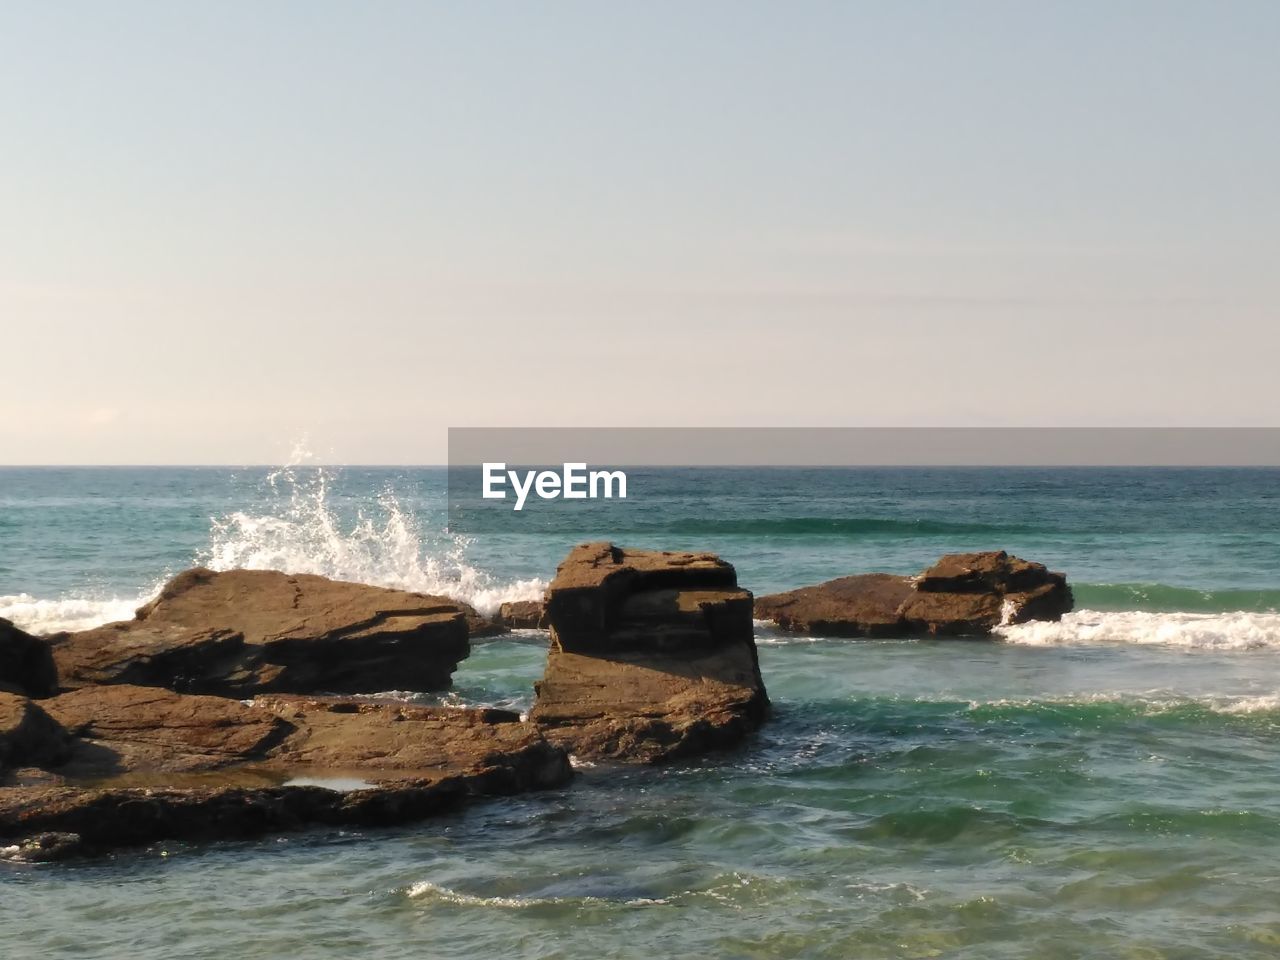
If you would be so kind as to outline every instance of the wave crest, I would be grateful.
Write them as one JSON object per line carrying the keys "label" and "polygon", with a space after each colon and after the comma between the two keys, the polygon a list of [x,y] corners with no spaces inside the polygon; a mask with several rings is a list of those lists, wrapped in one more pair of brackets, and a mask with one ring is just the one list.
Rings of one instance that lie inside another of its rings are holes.
{"label": "wave crest", "polygon": [[1249,612],[1214,613],[1123,611],[1101,611],[1085,609],[1068,613],[1058,622],[1035,622],[997,627],[995,632],[1008,643],[1044,646],[1078,644],[1119,643],[1156,645],[1208,650],[1245,650],[1280,647],[1280,614]]}
{"label": "wave crest", "polygon": [[471,604],[483,614],[492,615],[502,602],[540,598],[547,583],[538,578],[503,583],[465,561],[471,539],[460,536],[428,536],[411,510],[388,488],[378,495],[371,507],[357,506],[353,519],[343,521],[330,490],[334,475],[329,468],[288,465],[270,473],[264,481],[270,496],[263,512],[237,511],[212,520],[209,547],[198,556],[199,562],[213,570],[271,569],[294,573],[312,573],[335,579],[445,596]]}
{"label": "wave crest", "polygon": [[[211,518],[208,544],[190,562],[219,571],[241,568],[317,574],[330,578],[444,596],[468,603],[484,615],[492,615],[503,602],[541,598],[548,583],[540,578],[502,581],[466,562],[470,540],[460,536],[432,535],[390,488],[372,500],[344,511],[333,488],[337,470],[296,462],[272,471],[263,482],[263,496],[256,506]],[[28,632],[43,634],[89,629],[110,622],[132,619],[136,609],[155,597],[163,581],[157,581],[130,597],[72,594],[56,599],[37,598],[25,593],[0,597],[0,615]],[[304,461],[310,457],[301,452],[294,460]]]}
{"label": "wave crest", "polygon": [[57,599],[40,599],[26,593],[0,596],[0,618],[7,619],[23,630],[38,635],[85,630],[110,622],[132,619],[136,609],[155,596],[154,590],[150,594],[123,598],[68,597]]}

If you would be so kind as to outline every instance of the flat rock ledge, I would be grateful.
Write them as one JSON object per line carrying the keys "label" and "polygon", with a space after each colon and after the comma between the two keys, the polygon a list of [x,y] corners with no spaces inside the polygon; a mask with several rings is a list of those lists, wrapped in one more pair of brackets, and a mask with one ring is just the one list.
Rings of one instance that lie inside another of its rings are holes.
{"label": "flat rock ledge", "polygon": [[[469,654],[469,637],[503,631],[468,606],[447,598],[331,580],[315,575],[290,575],[273,571],[192,569],[169,581],[155,600],[138,610],[135,619],[47,638],[61,690],[101,684],[130,684],[162,687],[190,693],[245,697],[267,692],[367,693],[405,689],[427,691],[448,688],[455,665]],[[44,696],[48,684],[38,664],[33,667],[37,684],[27,683],[27,692]]]}
{"label": "flat rock ledge", "polygon": [[915,578],[879,573],[851,576],[755,599],[755,618],[770,621],[787,632],[842,638],[893,638],[924,635],[967,637],[988,636],[996,626],[1038,620],[1058,620],[1073,607],[1073,597],[1065,575],[1049,571],[1043,564],[1027,561],[1000,551],[946,555]]}
{"label": "flat rock ledge", "polygon": [[415,820],[453,809],[471,797],[511,794],[563,785],[573,776],[567,753],[511,711],[433,707],[339,697],[264,696],[249,702],[123,684],[77,690],[40,702],[0,693],[0,856],[22,860],[45,860],[170,839],[227,839],[329,824],[386,825]]}
{"label": "flat rock ledge", "polygon": [[545,676],[536,685],[537,700],[529,716],[547,738],[583,760],[656,763],[732,747],[764,721],[769,703],[759,670],[752,626],[752,594],[738,587],[734,567],[713,554],[624,549],[606,542],[576,546],[560,566],[547,592],[543,614],[552,636]]}

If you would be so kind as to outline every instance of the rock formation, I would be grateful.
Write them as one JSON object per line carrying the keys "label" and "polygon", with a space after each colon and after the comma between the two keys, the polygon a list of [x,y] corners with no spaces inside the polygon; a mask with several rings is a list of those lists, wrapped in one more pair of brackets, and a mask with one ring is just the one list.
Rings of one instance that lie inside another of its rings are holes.
{"label": "rock formation", "polygon": [[394,689],[433,690],[448,687],[455,665],[469,653],[469,621],[482,631],[486,622],[471,609],[450,599],[332,580],[312,575],[289,575],[272,571],[235,570],[220,573],[194,568],[171,580],[155,600],[138,610],[136,619],[49,638],[61,688],[68,689],[94,684],[133,684],[164,687],[184,692],[243,697],[262,692],[374,692]]}
{"label": "rock formation", "polygon": [[1026,561],[1001,551],[946,555],[916,578],[883,574],[867,574],[841,578],[817,585],[756,598],[754,615],[790,632],[835,637],[899,637],[923,634],[946,636],[985,636],[1001,623],[1019,623],[1031,620],[1057,620],[1072,608],[1072,594],[1063,574],[1048,571],[1042,564]]}
{"label": "rock formation", "polygon": [[186,695],[159,688],[123,684],[82,688],[43,702],[42,706],[75,740],[68,762],[51,769],[64,779],[95,781],[126,774],[139,777],[218,770],[263,757],[294,730],[290,725],[269,711],[254,708],[237,700],[211,696]]}
{"label": "rock formation", "polygon": [[541,628],[545,626],[542,601],[533,600],[523,600],[502,603],[495,618],[496,622],[510,629],[528,629]]}
{"label": "rock formation", "polygon": [[624,549],[605,542],[576,546],[560,566],[546,596],[545,613],[552,640],[544,678],[536,684],[537,700],[529,715],[549,739],[583,758],[636,762],[657,762],[733,745],[762,722],[769,706],[758,666],[753,634],[751,593],[738,587],[734,567],[712,554],[678,553]]}
{"label": "rock formation", "polygon": [[226,838],[325,823],[387,824],[417,818],[451,808],[468,796],[508,794],[564,784],[572,775],[566,752],[546,741],[533,725],[506,711],[448,709],[330,697],[268,696],[247,704],[219,697],[185,695],[150,687],[117,685],[79,689],[39,704],[11,695],[0,695],[0,751],[9,765],[40,765],[42,770],[11,772],[0,791],[0,845],[19,859],[52,859],[82,848],[90,851],[169,838]]}

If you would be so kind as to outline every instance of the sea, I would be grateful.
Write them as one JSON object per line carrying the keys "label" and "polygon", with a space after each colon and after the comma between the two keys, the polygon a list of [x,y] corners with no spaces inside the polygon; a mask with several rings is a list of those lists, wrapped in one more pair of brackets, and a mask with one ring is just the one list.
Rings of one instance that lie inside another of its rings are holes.
{"label": "sea", "polygon": [[[626,501],[559,502],[463,525],[452,514],[443,467],[326,467],[305,460],[288,466],[229,468],[0,468],[0,615],[35,633],[77,629],[129,617],[167,578],[192,565],[280,569],[454,596],[490,613],[503,601],[538,597],[573,543],[604,539],[628,546],[715,551],[736,566],[741,584],[760,594],[867,571],[917,572],[946,552],[1001,548],[1067,573],[1077,608],[1060,622],[1001,627],[993,640],[849,640],[786,636],[757,622],[761,669],[774,709],[767,725],[735,751],[651,769],[579,765],[574,783],[562,789],[482,802],[440,819],[389,829],[319,829],[243,842],[158,844],[94,860],[46,865],[0,864],[0,956],[7,958],[536,958],[1035,958],[1277,958],[1280,947],[1280,470],[1211,468],[632,468]],[[383,691],[418,701],[527,708],[546,659],[546,634],[524,631],[476,643],[448,692]]]}

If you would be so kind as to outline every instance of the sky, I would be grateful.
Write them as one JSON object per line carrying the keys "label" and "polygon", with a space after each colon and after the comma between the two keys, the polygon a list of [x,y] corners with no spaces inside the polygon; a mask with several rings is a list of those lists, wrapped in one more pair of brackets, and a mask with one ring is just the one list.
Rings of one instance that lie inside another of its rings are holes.
{"label": "sky", "polygon": [[1280,4],[1245,0],[1120,2],[670,2],[622,3],[28,2],[0,8],[0,463],[280,463],[300,444],[330,463],[442,463],[448,426],[1278,426],[1275,366],[1280,350]]}

